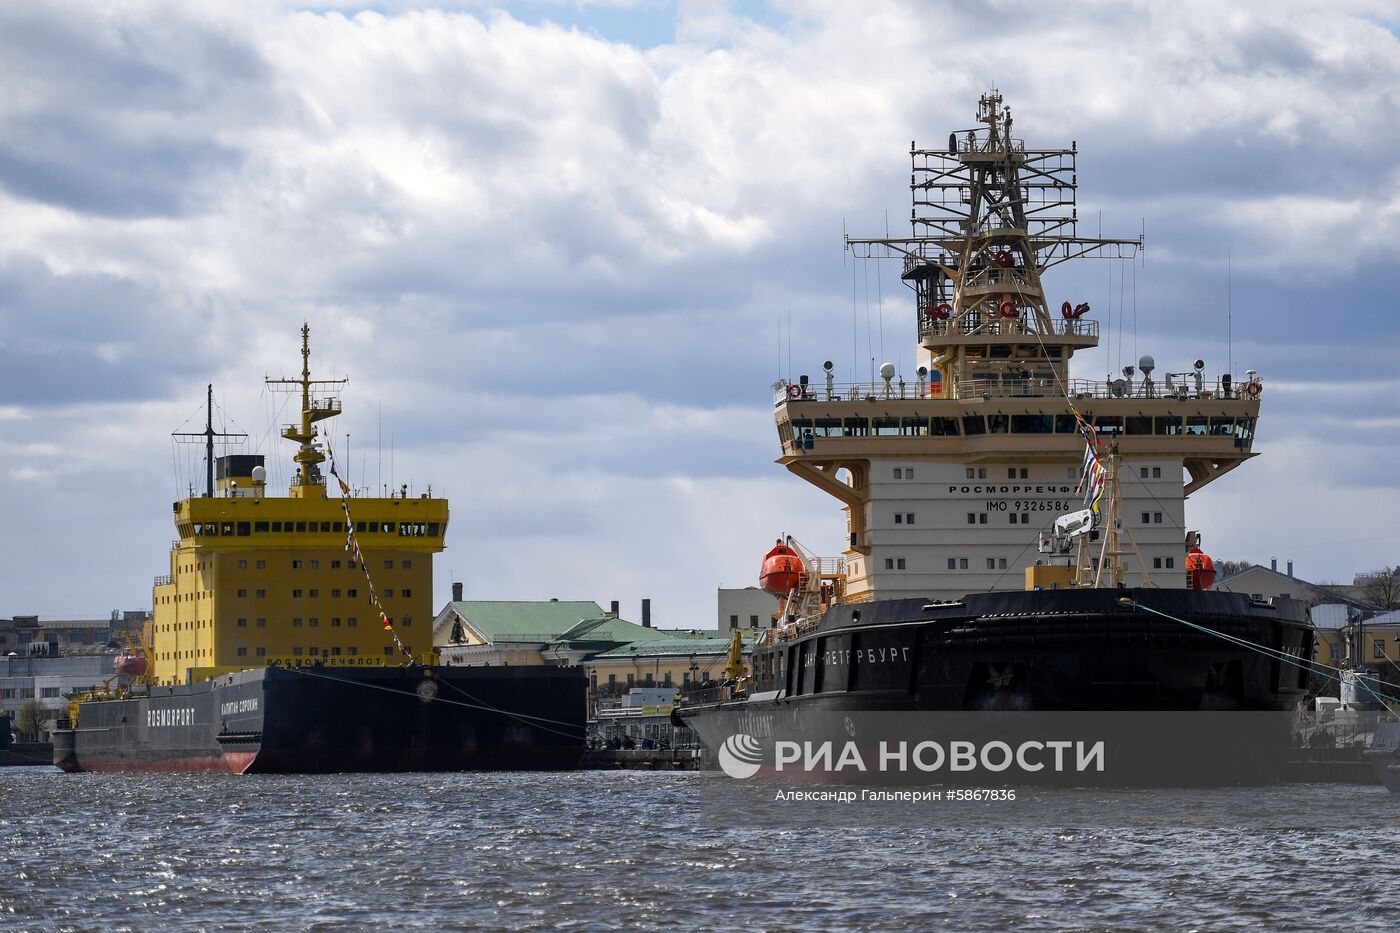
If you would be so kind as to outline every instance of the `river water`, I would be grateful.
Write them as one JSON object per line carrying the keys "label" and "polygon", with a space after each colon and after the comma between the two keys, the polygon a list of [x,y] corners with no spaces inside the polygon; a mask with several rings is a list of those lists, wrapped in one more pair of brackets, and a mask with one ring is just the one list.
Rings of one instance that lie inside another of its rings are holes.
{"label": "river water", "polygon": [[[928,808],[895,814],[854,809],[745,817],[766,793],[747,784],[748,799],[719,773],[609,773],[278,776],[66,774],[51,769],[0,768],[0,928],[7,930],[114,929],[511,929],[862,930],[1147,929],[1386,930],[1400,929],[1400,879],[1394,837],[1400,803],[1380,787],[1306,785],[1258,790],[1120,792],[1115,801],[1156,813],[1153,825],[1129,826],[1095,818],[1098,800],[1047,791],[1034,825],[962,824]],[[1228,815],[1256,804],[1261,793],[1273,795],[1267,826]],[[1202,793],[1216,818],[1200,820]],[[714,801],[742,801],[736,812]]]}

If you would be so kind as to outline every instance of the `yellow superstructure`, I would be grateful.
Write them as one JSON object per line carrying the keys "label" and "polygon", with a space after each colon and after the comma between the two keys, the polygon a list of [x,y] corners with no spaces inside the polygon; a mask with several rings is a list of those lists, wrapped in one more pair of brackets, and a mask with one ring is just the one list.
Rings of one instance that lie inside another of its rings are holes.
{"label": "yellow superstructure", "polygon": [[313,423],[340,412],[337,400],[311,398],[312,387],[328,383],[309,379],[308,329],[303,327],[303,378],[289,381],[302,389],[302,423],[284,428],[283,436],[300,444],[288,497],[269,497],[259,456],[220,457],[218,485],[173,505],[179,539],[171,548],[169,574],[155,579],[152,649],[157,683],[190,682],[269,663],[369,665],[396,664],[403,660],[371,599],[366,570],[395,629],[410,652],[423,656],[432,651],[432,556],[443,549],[449,509],[446,499],[428,497],[351,498],[350,510],[364,565],[360,567],[346,548],[347,530],[338,486],[329,492],[319,466],[323,460]]}

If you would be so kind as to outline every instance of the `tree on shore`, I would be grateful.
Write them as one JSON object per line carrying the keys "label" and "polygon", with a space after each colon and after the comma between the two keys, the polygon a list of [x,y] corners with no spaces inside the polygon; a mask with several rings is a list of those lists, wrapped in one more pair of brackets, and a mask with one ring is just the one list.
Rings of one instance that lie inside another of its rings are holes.
{"label": "tree on shore", "polygon": [[1400,608],[1400,567],[1386,567],[1367,576],[1361,587],[1362,596],[1367,601],[1387,611]]}
{"label": "tree on shore", "polygon": [[20,708],[15,720],[15,724],[19,734],[29,741],[38,741],[49,718],[48,710],[36,700],[31,699]]}

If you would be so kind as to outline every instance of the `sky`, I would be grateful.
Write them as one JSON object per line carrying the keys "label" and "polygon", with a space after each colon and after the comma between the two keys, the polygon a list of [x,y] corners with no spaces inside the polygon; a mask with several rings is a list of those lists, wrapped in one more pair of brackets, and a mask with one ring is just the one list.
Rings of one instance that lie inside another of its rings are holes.
{"label": "sky", "polygon": [[617,599],[633,620],[647,596],[662,627],[714,626],[716,588],[755,585],[761,555],[781,531],[820,553],[837,554],[845,524],[835,502],[778,467],[770,384],[835,360],[839,374],[882,360],[913,370],[914,308],[894,266],[853,260],[842,237],[907,232],[909,147],[972,125],[979,93],[998,86],[1030,146],[1077,144],[1081,233],[1147,237],[1139,264],[1084,260],[1049,272],[1049,295],[1091,301],[1107,339],[1076,359],[1075,375],[1093,379],[1151,352],[1161,369],[1258,370],[1265,384],[1256,458],[1188,500],[1188,520],[1218,559],[1293,562],[1300,577],[1333,582],[1400,560],[1400,314],[1400,16],[1391,2],[1082,2],[717,2],[325,3],[70,1],[0,6],[0,616],[89,617],[150,606],[152,577],[167,572],[171,506],[201,474],[200,452],[169,437],[202,427],[205,384],[214,383],[219,427],[250,435],[234,452],[266,454],[273,482],[286,482],[293,450],[274,430],[293,411],[262,382],[298,370],[298,328],[310,323],[316,375],[349,377],[333,436],[358,487],[409,486],[451,499],[448,549],[436,558],[435,603],[460,579],[472,599]]}

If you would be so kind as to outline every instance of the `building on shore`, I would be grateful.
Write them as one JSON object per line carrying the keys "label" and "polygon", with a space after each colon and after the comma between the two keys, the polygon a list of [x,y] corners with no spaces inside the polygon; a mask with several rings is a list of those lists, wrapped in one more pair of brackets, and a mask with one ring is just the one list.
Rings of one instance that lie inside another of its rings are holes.
{"label": "building on shore", "polygon": [[433,643],[445,665],[552,665],[577,666],[594,654],[637,641],[666,637],[663,633],[651,627],[649,601],[643,599],[643,623],[639,625],[621,618],[616,600],[606,612],[595,601],[482,601],[461,599],[461,584],[454,584],[454,599],[440,610],[433,623]]}
{"label": "building on shore", "polygon": [[669,689],[703,683],[720,678],[724,670],[730,639],[710,630],[666,632],[661,638],[636,641],[600,652],[582,663],[588,673],[591,690],[601,695],[635,687],[660,687]]}
{"label": "building on shore", "polygon": [[1243,593],[1268,597],[1280,597],[1298,600],[1314,605],[1332,604],[1345,605],[1363,611],[1373,611],[1378,608],[1367,601],[1355,585],[1316,584],[1295,576],[1292,561],[1287,561],[1285,570],[1280,572],[1275,559],[1269,568],[1256,564],[1217,580],[1212,588],[1219,591]]}
{"label": "building on shore", "polygon": [[440,609],[433,623],[434,646],[446,666],[549,665],[582,667],[588,675],[590,711],[596,709],[600,700],[621,697],[633,688],[652,687],[673,691],[680,686],[719,678],[725,666],[729,638],[715,630],[658,629],[651,625],[650,600],[641,601],[642,623],[621,619],[618,601],[605,611],[594,601],[491,601],[461,600],[461,584],[454,584],[453,600]]}
{"label": "building on shore", "polygon": [[736,630],[753,631],[773,628],[776,624],[774,618],[779,609],[778,599],[770,593],[756,587],[739,588],[719,588],[717,592],[717,631],[726,637]]}
{"label": "building on shore", "polygon": [[114,676],[113,655],[91,655],[67,657],[23,656],[0,656],[0,714],[9,714],[17,723],[19,710],[32,701],[37,701],[47,712],[45,732],[52,729],[57,718],[67,715],[67,695],[95,690]]}
{"label": "building on shore", "polygon": [[[113,648],[125,648],[124,633],[135,642],[138,630],[145,629],[143,633],[149,638],[150,610],[113,610],[107,618],[81,619],[49,619],[34,615],[17,615],[8,619],[0,619],[0,655],[63,655],[102,654]],[[34,649],[30,645],[57,646]]]}
{"label": "building on shore", "polygon": [[673,721],[671,715],[674,705],[676,692],[672,687],[633,687],[624,694],[599,698],[589,722],[591,745],[604,748],[674,749],[695,747],[698,743],[692,730]]}

